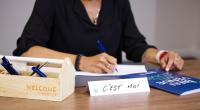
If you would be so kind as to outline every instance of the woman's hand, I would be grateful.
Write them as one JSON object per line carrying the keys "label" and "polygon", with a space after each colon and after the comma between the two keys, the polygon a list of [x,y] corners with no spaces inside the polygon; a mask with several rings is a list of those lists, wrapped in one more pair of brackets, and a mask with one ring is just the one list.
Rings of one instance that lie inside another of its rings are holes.
{"label": "woman's hand", "polygon": [[184,63],[184,61],[179,54],[173,51],[167,51],[161,50],[163,51],[158,51],[158,50],[154,48],[150,48],[148,49],[144,52],[144,53],[142,57],[142,62],[158,63],[162,66],[161,67],[167,71],[172,70],[182,70]]}
{"label": "woman's hand", "polygon": [[166,54],[161,58],[159,64],[160,62],[161,67],[167,71],[172,70],[182,70],[184,64],[184,60],[180,57],[180,55],[175,52],[171,51],[167,51],[169,52]]}
{"label": "woman's hand", "polygon": [[84,71],[98,73],[112,73],[114,71],[117,64],[117,59],[105,53],[103,53],[93,56],[89,57],[83,56],[81,58],[79,67],[81,71]]}

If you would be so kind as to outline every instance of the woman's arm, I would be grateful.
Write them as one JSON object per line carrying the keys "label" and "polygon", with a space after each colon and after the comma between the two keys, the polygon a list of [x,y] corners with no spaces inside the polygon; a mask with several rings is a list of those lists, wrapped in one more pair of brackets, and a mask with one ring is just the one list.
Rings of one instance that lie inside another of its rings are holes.
{"label": "woman's arm", "polygon": [[158,50],[154,48],[148,48],[144,53],[142,57],[142,62],[147,62],[154,63],[158,63],[156,59],[156,55],[158,52]]}
{"label": "woman's arm", "polygon": [[25,52],[20,56],[27,57],[39,57],[46,58],[59,59],[63,59],[67,57],[71,59],[72,63],[75,64],[76,55],[72,54],[65,53],[57,51],[50,49],[40,46],[35,46],[31,47],[30,49],[27,49],[29,50]]}
{"label": "woman's arm", "polygon": [[[105,53],[102,53],[97,55],[91,56],[82,56],[80,60],[80,63],[79,67],[81,71],[91,72],[100,73],[109,73],[113,72],[117,64],[117,59]],[[74,66],[76,61],[77,55],[73,54],[65,53],[57,51],[40,46],[33,46],[21,55],[21,56],[28,57],[37,57],[59,59],[63,59],[67,57],[70,58]]]}

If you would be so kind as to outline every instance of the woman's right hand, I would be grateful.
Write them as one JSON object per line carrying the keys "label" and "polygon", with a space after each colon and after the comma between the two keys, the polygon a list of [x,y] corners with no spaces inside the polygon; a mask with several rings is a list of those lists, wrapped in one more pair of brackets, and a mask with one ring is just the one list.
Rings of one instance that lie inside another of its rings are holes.
{"label": "woman's right hand", "polygon": [[81,58],[79,67],[81,71],[89,72],[100,73],[110,73],[114,72],[115,69],[117,65],[117,59],[105,53],[103,53],[93,56],[88,57],[86,56],[82,56]]}

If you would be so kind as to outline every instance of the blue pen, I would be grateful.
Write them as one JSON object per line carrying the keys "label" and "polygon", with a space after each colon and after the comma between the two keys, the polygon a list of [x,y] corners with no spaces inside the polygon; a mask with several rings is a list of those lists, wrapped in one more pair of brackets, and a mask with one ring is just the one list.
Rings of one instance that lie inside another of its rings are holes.
{"label": "blue pen", "polygon": [[32,70],[36,73],[41,77],[48,77],[41,71],[40,71],[38,67],[32,67]]}
{"label": "blue pen", "polygon": [[[41,65],[40,64],[36,66],[39,70],[40,69],[48,63],[49,62],[46,62]],[[30,76],[34,75],[36,73],[33,71]]]}
{"label": "blue pen", "polygon": [[8,60],[9,59],[6,59],[5,55],[2,59],[2,61],[1,65],[7,70],[9,74],[14,75],[19,75],[19,73],[14,69],[12,65]]}
{"label": "blue pen", "polygon": [[103,45],[100,40],[97,40],[97,45],[98,49],[102,52],[106,52],[106,49]]}
{"label": "blue pen", "polygon": [[[106,52],[107,50],[98,38],[97,43],[97,45],[98,49],[102,52]],[[117,68],[115,68],[115,72],[116,70],[118,72]]]}

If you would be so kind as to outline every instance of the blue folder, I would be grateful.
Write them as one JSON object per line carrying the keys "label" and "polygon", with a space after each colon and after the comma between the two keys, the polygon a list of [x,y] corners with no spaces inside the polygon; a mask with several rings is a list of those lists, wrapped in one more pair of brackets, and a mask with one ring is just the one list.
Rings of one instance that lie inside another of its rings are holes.
{"label": "blue folder", "polygon": [[180,95],[186,95],[188,94],[200,92],[200,79],[184,75],[181,74],[176,72],[167,72],[161,69],[152,69],[148,71],[149,72],[135,74],[131,74],[120,76],[120,78],[135,78],[142,77],[146,76],[151,87],[152,87],[165,91],[175,94]]}

